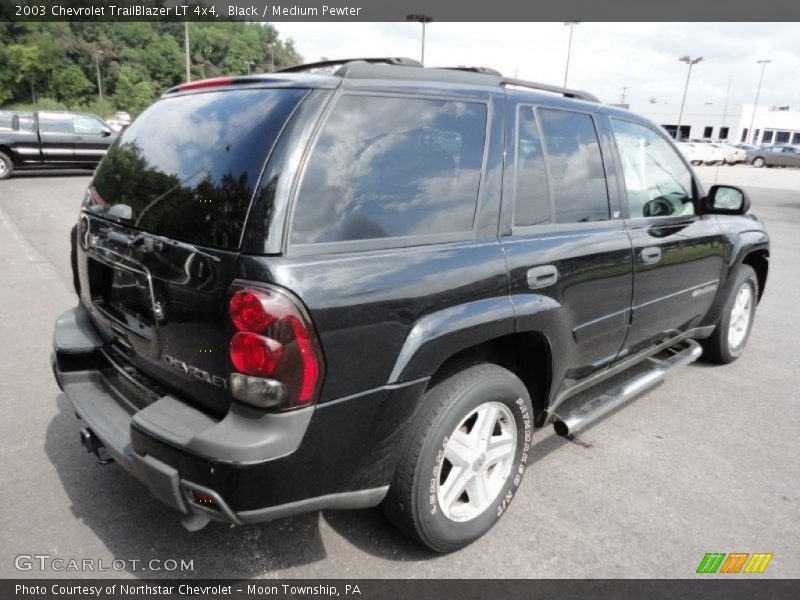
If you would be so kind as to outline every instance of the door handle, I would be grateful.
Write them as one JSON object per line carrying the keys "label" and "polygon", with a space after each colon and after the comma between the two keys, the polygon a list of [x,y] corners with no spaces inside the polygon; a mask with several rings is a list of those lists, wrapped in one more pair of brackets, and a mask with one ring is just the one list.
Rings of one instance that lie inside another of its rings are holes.
{"label": "door handle", "polygon": [[655,264],[659,262],[661,258],[661,249],[657,247],[650,247],[644,248],[641,252],[641,259],[644,264]]}
{"label": "door handle", "polygon": [[538,267],[532,268],[527,271],[527,281],[529,288],[534,289],[547,287],[555,283],[558,278],[558,273],[557,268],[553,265],[546,265]]}

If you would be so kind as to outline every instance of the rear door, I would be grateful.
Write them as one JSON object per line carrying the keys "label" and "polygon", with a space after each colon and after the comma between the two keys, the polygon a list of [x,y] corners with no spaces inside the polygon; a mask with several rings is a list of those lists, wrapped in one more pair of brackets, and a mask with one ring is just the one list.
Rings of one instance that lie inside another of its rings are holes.
{"label": "rear door", "polygon": [[93,115],[78,114],[73,116],[74,139],[73,137],[75,158],[77,162],[93,164],[99,163],[114,139],[108,125]]}
{"label": "rear door", "polygon": [[64,113],[55,113],[39,112],[38,117],[39,136],[41,144],[41,150],[44,162],[51,163],[71,163],[75,161],[74,142],[74,132],[72,115]]}
{"label": "rear door", "polygon": [[691,170],[663,134],[645,124],[612,117],[610,121],[618,150],[627,201],[625,222],[633,245],[634,257],[634,284],[632,318],[624,350],[625,355],[634,353],[696,326],[711,306],[723,271],[726,245],[714,215],[697,216],[696,209],[701,187],[695,182]]}
{"label": "rear door", "polygon": [[[512,235],[501,238],[509,267],[512,299],[521,305],[525,298],[541,297],[557,308],[548,314],[563,342],[552,341],[560,363],[566,366],[565,372],[554,374],[556,386],[565,379],[566,386],[612,364],[625,337],[632,292],[632,263],[630,242],[619,214],[618,195],[612,158],[602,150],[606,145],[604,130],[592,112],[528,104],[509,95],[511,126],[507,133],[507,155],[504,197],[514,194]],[[524,331],[535,326],[525,315],[518,317],[518,328]],[[607,172],[613,185],[608,185]]]}

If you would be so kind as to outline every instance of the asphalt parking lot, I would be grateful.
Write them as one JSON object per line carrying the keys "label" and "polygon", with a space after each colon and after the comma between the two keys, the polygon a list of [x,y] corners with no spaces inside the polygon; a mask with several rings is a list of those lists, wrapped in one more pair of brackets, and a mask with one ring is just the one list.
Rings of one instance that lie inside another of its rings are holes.
{"label": "asphalt parking lot", "polygon": [[548,428],[535,435],[534,460],[516,500],[492,532],[465,550],[446,556],[433,555],[407,542],[375,511],[314,513],[254,526],[235,528],[213,523],[198,533],[186,533],[177,518],[116,465],[100,467],[78,444],[78,424],[53,379],[48,361],[54,317],[75,303],[68,258],[68,235],[89,177],[85,174],[22,175],[0,183],[0,375],[2,383],[0,442],[4,504],[0,528],[0,577],[158,576],[176,574],[133,567],[101,572],[17,571],[13,560],[20,554],[46,554],[64,559],[125,560],[193,560],[193,570],[177,575],[197,577],[512,577],[691,577],[706,552],[770,552],[775,555],[763,577],[800,577],[800,487],[798,378],[800,371],[800,320],[796,317],[800,275],[800,171],[725,167],[699,169],[702,179],[748,186],[754,211],[766,222],[773,244],[769,281],[746,354],[732,366],[714,367],[698,363],[681,370],[650,394],[617,410],[580,434],[579,444],[558,438]]}

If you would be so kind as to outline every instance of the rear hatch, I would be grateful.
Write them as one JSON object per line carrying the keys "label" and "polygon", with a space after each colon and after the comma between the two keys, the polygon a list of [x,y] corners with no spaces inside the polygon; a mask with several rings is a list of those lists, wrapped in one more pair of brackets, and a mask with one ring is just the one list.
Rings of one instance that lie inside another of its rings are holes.
{"label": "rear hatch", "polygon": [[306,90],[230,87],[167,97],[151,106],[120,136],[100,165],[87,192],[78,233],[78,269],[82,299],[107,342],[108,357],[120,366],[119,384],[129,389],[128,400],[140,406],[168,390],[213,412],[224,413],[231,400],[227,388],[230,369],[228,346],[232,333],[227,311],[227,297],[235,272],[245,223],[263,166],[284,125],[305,95]]}

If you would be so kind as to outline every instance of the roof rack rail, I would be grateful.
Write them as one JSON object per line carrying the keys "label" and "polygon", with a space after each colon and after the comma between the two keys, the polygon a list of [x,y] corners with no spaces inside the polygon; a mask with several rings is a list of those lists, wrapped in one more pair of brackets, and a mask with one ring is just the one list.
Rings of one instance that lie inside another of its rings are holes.
{"label": "roof rack rail", "polygon": [[502,78],[500,82],[500,86],[512,86],[528,88],[536,90],[560,94],[566,97],[592,102],[599,103],[599,99],[595,96],[587,92],[563,87],[559,86],[534,82],[512,78]]}
{"label": "roof rack rail", "polygon": [[497,76],[502,78],[502,73],[499,71],[488,67],[476,66],[459,66],[455,67],[439,67],[441,68],[449,70],[459,71],[477,73]]}
{"label": "roof rack rail", "polygon": [[373,57],[369,58],[352,58],[321,61],[297,65],[280,69],[275,72],[286,73],[301,72],[319,68],[323,68],[346,65],[352,62],[363,62],[373,64],[384,64],[398,66],[422,67],[422,65],[418,60],[402,57]]}

